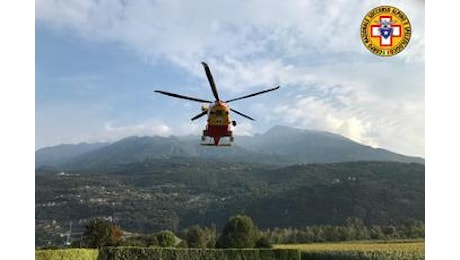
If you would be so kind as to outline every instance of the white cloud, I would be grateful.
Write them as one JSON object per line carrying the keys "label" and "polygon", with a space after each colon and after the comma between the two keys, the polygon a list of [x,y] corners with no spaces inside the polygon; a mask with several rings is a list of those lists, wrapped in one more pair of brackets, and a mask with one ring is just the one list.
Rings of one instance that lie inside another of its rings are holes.
{"label": "white cloud", "polygon": [[[280,1],[222,1],[217,4],[213,1],[181,1],[177,0],[161,1],[140,0],[136,1],[90,0],[37,0],[36,5],[36,16],[38,21],[53,27],[71,29],[90,40],[107,41],[118,43],[143,55],[158,56],[173,60],[186,60],[195,64],[197,60],[215,58],[219,60],[226,55],[235,59],[254,59],[254,55],[262,53],[269,55],[272,51],[277,55],[286,56],[312,54],[325,54],[345,52],[359,53],[364,51],[357,29],[365,13],[377,4],[358,1],[300,1],[296,0]],[[414,30],[413,45],[418,47],[424,40],[423,34],[424,28],[424,7],[417,4],[409,4],[404,1],[391,1],[386,3],[404,7],[409,10],[415,28],[420,30]],[[405,53],[408,58],[419,57],[423,50]]]}
{"label": "white cloud", "polygon": [[[380,96],[359,87],[341,86],[332,86],[328,88],[322,85],[317,92],[315,85],[306,86],[314,91],[309,95],[296,95],[292,97],[292,101],[277,105],[271,110],[275,117],[274,121],[284,122],[290,125],[304,128],[331,131],[345,136],[353,140],[375,147],[381,147],[405,154],[424,155],[424,103],[423,98],[412,98],[402,95],[398,98],[392,97],[384,100]],[[325,91],[327,98],[323,97]]]}
{"label": "white cloud", "polygon": [[194,121],[192,122],[189,121],[178,124],[174,129],[179,129],[171,134],[174,135],[178,136],[189,135],[197,135],[195,136],[201,135],[205,127],[205,122],[201,121],[201,122]]}
{"label": "white cloud", "polygon": [[165,124],[160,122],[153,121],[151,122],[145,122],[138,124],[132,125],[114,126],[112,122],[107,122],[104,126],[105,134],[103,135],[107,135],[109,139],[119,139],[123,137],[137,135],[145,135],[170,136],[172,132],[171,128]]}
{"label": "white cloud", "polygon": [[254,133],[253,126],[251,122],[245,121],[240,122],[242,123],[237,123],[236,127],[233,128],[234,134],[234,135],[239,136],[252,136]]}
{"label": "white cloud", "polygon": [[[36,18],[38,26],[45,26],[59,30],[71,30],[88,40],[116,44],[125,49],[133,51],[150,62],[165,60],[185,69],[206,83],[200,61],[208,61],[220,90],[225,91],[225,98],[279,85],[286,89],[272,94],[277,95],[284,93],[289,100],[272,105],[250,106],[248,113],[267,114],[261,121],[273,118],[273,122],[284,122],[300,125],[304,127],[333,131],[365,144],[387,148],[403,153],[418,155],[424,155],[424,82],[425,16],[424,4],[414,0],[410,1],[306,1],[299,0],[277,1],[222,1],[218,3],[208,0],[191,1],[169,0],[148,1],[78,0],[36,0]],[[399,7],[409,16],[413,29],[412,37],[407,49],[391,59],[384,59],[370,54],[363,45],[359,36],[359,26],[364,15],[375,6],[384,4]],[[169,131],[188,132],[200,131],[200,127],[193,123],[193,127],[171,126]],[[144,128],[131,127],[138,132],[159,131],[147,122]],[[253,132],[252,124],[238,126],[240,132]],[[119,133],[134,131],[120,128]]]}

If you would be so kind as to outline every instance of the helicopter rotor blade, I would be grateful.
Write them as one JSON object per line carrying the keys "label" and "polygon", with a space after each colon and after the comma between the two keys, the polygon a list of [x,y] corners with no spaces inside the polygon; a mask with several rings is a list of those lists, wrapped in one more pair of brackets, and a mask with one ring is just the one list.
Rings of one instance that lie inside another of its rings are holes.
{"label": "helicopter rotor blade", "polygon": [[272,91],[276,90],[281,87],[279,86],[278,86],[274,88],[261,91],[255,93],[240,97],[232,99],[231,99],[225,102],[227,103],[242,99],[251,97],[262,94]]}
{"label": "helicopter rotor blade", "polygon": [[207,114],[208,112],[209,111],[204,111],[202,112],[191,119],[193,121]]}
{"label": "helicopter rotor blade", "polygon": [[163,91],[159,90],[158,90],[153,91],[164,95],[165,95],[178,98],[194,101],[198,102],[207,103],[212,103],[211,101],[197,98],[191,97],[186,96],[173,93]]}
{"label": "helicopter rotor blade", "polygon": [[230,108],[231,111],[237,114],[239,114],[239,115],[254,121],[256,120],[242,113]]}
{"label": "helicopter rotor blade", "polygon": [[205,70],[206,75],[210,84],[213,94],[216,100],[216,101],[220,101],[218,94],[217,89],[214,82],[211,72],[208,66],[205,62],[202,62],[202,64]]}

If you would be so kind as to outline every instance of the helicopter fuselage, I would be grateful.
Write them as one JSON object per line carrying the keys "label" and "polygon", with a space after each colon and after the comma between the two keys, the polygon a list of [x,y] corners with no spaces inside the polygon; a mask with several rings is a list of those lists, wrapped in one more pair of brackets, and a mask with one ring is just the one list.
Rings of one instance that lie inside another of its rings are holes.
{"label": "helicopter fuselage", "polygon": [[203,130],[202,142],[206,141],[206,137],[211,137],[213,140],[213,145],[219,145],[220,137],[230,137],[230,146],[233,140],[231,124],[232,122],[230,116],[230,110],[227,104],[221,101],[218,101],[209,105],[208,111],[207,115],[208,115],[207,125],[205,130]]}
{"label": "helicopter fuselage", "polygon": [[231,123],[230,116],[230,110],[228,106],[225,102],[220,101],[216,101],[218,102],[212,103],[208,109],[208,125],[217,126],[229,125]]}

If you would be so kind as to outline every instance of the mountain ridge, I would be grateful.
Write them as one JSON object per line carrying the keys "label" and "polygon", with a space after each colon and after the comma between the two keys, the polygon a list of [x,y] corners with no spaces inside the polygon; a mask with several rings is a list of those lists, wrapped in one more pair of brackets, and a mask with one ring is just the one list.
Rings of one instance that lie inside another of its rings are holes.
{"label": "mountain ridge", "polygon": [[278,125],[261,134],[257,134],[253,136],[235,136],[235,146],[222,148],[199,146],[199,138],[173,136],[169,137],[149,136],[130,136],[111,143],[82,144],[74,145],[75,151],[71,152],[62,149],[72,150],[72,145],[63,145],[43,148],[36,151],[36,168],[47,166],[69,169],[109,167],[111,165],[134,162],[149,158],[160,158],[179,157],[218,158],[236,162],[260,162],[283,165],[310,163],[327,163],[353,161],[390,161],[424,163],[424,158],[401,155],[382,148],[374,148],[359,143],[340,135],[324,131],[294,128]]}

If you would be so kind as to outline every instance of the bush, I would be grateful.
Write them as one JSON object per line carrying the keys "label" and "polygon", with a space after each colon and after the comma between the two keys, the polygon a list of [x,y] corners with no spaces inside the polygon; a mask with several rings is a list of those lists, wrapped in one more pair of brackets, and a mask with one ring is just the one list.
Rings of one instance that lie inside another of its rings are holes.
{"label": "bush", "polygon": [[174,233],[170,231],[161,231],[155,235],[158,242],[158,245],[161,247],[174,247],[176,243],[176,237]]}
{"label": "bush", "polygon": [[272,246],[266,237],[261,237],[256,243],[256,248],[272,248]]}
{"label": "bush", "polygon": [[98,248],[106,246],[114,246],[120,244],[123,233],[120,227],[108,221],[98,218],[94,218],[85,226],[85,230],[83,234],[83,243],[85,247],[90,248]]}

